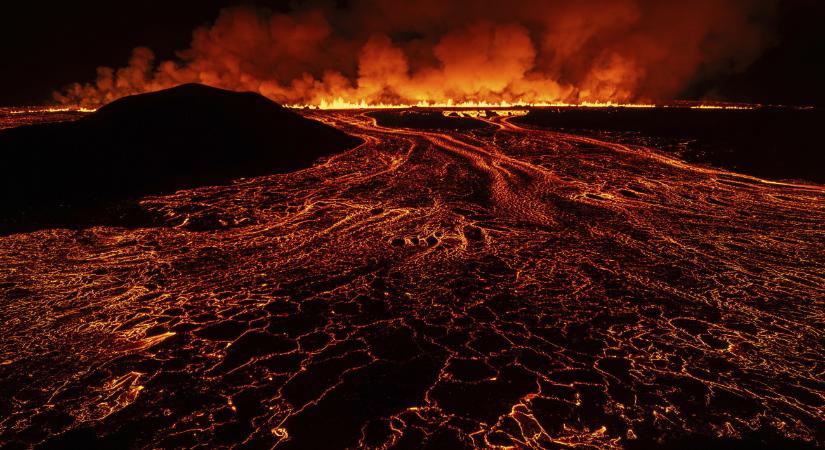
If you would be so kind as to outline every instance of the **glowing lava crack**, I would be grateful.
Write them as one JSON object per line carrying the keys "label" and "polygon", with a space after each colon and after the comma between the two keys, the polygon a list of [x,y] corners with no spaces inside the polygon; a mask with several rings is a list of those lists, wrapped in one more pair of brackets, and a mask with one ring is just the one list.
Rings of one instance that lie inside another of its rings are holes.
{"label": "glowing lava crack", "polygon": [[329,447],[406,448],[516,447],[521,448],[643,448],[684,438],[739,439],[761,433],[808,443],[823,442],[825,408],[823,321],[825,317],[825,188],[812,184],[787,184],[686,164],[651,150],[562,133],[521,128],[498,116],[481,128],[462,131],[420,131],[382,128],[367,113],[311,111],[304,113],[366,140],[365,144],[298,172],[242,180],[230,186],[200,188],[142,200],[143,207],[180,226],[138,229],[98,227],[78,231],[50,230],[0,237],[0,446],[30,444],[159,447],[325,448]]}

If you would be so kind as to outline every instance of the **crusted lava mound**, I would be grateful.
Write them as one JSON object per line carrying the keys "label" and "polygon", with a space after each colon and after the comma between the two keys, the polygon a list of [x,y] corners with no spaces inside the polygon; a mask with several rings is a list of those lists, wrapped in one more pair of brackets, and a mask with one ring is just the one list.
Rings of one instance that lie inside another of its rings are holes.
{"label": "crusted lava mound", "polygon": [[307,119],[255,93],[238,93],[195,84],[189,84],[166,90],[120,99],[77,121],[27,126],[0,132],[0,148],[3,152],[2,205],[0,212],[6,217],[24,212],[49,218],[70,204],[72,208],[85,208],[106,201],[170,192],[184,188],[225,183],[237,178],[287,172],[310,166],[317,158],[349,149],[361,143],[359,139],[319,122]]}

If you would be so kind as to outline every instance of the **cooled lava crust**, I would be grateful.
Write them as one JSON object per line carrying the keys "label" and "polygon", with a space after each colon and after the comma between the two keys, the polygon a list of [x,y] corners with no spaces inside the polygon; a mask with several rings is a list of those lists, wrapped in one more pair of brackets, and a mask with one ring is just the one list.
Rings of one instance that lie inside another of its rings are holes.
{"label": "cooled lava crust", "polygon": [[664,448],[814,448],[825,439],[825,350],[822,327],[825,308],[825,187],[807,182],[783,183],[686,163],[650,148],[517,125],[505,116],[484,119],[488,126],[471,130],[418,130],[382,127],[364,111],[304,113],[365,142],[306,169],[142,199],[139,206],[165,220],[166,226],[145,228],[99,226],[81,230],[49,229],[0,237],[0,446],[175,448],[489,448],[493,447],[609,449]]}

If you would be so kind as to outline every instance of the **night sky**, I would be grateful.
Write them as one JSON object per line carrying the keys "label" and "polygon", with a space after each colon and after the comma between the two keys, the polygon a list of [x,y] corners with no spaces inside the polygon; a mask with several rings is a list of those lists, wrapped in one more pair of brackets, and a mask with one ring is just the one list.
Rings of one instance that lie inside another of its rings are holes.
{"label": "night sky", "polygon": [[[89,82],[94,80],[96,68],[100,66],[120,67],[126,64],[134,46],[150,47],[160,60],[174,58],[176,50],[185,49],[189,46],[194,28],[210,25],[224,7],[243,5],[268,8],[278,12],[290,12],[290,2],[276,1],[263,2],[216,0],[181,1],[145,0],[124,6],[123,2],[81,0],[72,2],[17,2],[12,6],[4,3],[0,17],[0,82],[0,105],[37,104],[50,101],[53,91],[74,82]],[[822,58],[825,54],[825,6],[816,0],[780,1],[771,31],[772,37],[759,56],[745,71],[708,78],[698,77],[685,88],[679,97],[686,99],[709,97],[735,101],[811,105],[825,105],[825,63]],[[337,8],[346,12],[349,2],[338,2]]]}
{"label": "night sky", "polygon": [[188,47],[193,28],[213,21],[223,7],[239,4],[251,4],[256,3],[221,0],[145,0],[125,3],[100,0],[80,0],[71,2],[35,1],[17,2],[12,6],[2,5],[3,12],[0,16],[0,50],[3,56],[0,71],[0,105],[34,104],[49,100],[53,90],[74,81],[94,79],[96,66],[122,66],[128,59],[132,48],[139,45],[151,47],[160,57],[174,57],[174,51]]}

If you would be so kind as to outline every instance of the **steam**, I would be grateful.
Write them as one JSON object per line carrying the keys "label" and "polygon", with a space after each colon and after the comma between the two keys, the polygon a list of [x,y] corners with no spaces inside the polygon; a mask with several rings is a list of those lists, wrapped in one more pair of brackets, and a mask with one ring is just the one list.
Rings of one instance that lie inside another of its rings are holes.
{"label": "steam", "polygon": [[492,0],[419,0],[411,3],[395,0],[353,0],[345,9],[318,0],[289,14],[274,14],[266,10],[243,7],[224,9],[212,26],[194,30],[191,48],[180,52],[176,61],[157,61],[149,48],[136,48],[127,66],[119,69],[99,68],[95,83],[71,85],[54,95],[60,103],[88,106],[103,104],[123,96],[162,89],[183,83],[196,82],[233,90],[256,91],[281,103],[317,105],[334,101],[404,104],[436,101],[508,102],[663,101],[676,98],[693,80],[743,69],[758,56],[770,39],[769,22],[776,0],[695,0],[690,2],[663,0],[583,0],[575,2],[542,0],[503,2]]}

